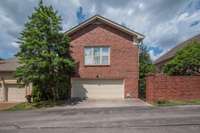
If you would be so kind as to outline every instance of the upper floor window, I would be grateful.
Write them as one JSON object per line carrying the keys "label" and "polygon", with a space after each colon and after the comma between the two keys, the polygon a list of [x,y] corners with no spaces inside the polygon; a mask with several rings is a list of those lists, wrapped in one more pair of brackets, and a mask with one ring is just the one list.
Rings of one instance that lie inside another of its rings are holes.
{"label": "upper floor window", "polygon": [[85,47],[84,50],[84,61],[85,65],[109,65],[110,63],[110,48],[108,47]]}

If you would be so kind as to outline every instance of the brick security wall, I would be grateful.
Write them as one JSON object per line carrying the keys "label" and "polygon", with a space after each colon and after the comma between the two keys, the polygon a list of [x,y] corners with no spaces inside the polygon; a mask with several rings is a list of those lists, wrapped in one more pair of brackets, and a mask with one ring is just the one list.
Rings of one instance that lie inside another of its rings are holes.
{"label": "brick security wall", "polygon": [[[137,46],[133,45],[133,37],[112,27],[102,23],[101,24],[97,24],[93,23],[94,24],[87,25],[87,27],[85,27],[70,35],[69,36],[71,40],[72,50],[72,56],[75,60],[77,64],[77,71],[75,77],[79,78],[88,79],[122,79],[124,80],[125,90],[125,97],[138,97],[138,50]],[[110,48],[110,65],[104,66],[85,66],[84,63],[84,47],[86,46],[109,46]]]}
{"label": "brick security wall", "polygon": [[160,74],[156,74],[154,75],[150,75],[146,77],[146,100],[151,103],[154,102],[161,100],[189,100],[200,99],[200,76],[168,76]]}

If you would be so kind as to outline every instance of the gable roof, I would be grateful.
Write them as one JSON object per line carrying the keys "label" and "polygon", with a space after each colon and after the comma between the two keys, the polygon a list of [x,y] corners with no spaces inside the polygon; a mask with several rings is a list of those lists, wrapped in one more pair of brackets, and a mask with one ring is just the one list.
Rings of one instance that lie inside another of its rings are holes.
{"label": "gable roof", "polygon": [[158,64],[162,62],[166,61],[174,57],[177,51],[183,48],[189,44],[191,43],[189,42],[196,41],[200,42],[200,34],[198,35],[197,35],[179,44],[175,47],[170,50],[165,54],[163,55],[154,62],[154,64]]}
{"label": "gable roof", "polygon": [[141,34],[126,27],[121,25],[106,18],[99,15],[96,15],[88,19],[74,27],[67,31],[65,33],[69,35],[88,25],[92,23],[93,22],[95,21],[93,20],[99,20],[109,25],[122,31],[127,33],[128,34],[132,36],[137,36],[137,38],[141,40],[144,39],[145,36]]}
{"label": "gable roof", "polygon": [[[88,25],[95,21],[95,20],[99,20],[111,26],[112,27],[116,28],[132,36],[138,36],[136,37],[140,40],[144,39],[145,36],[135,31],[128,28],[117,23],[110,20],[99,15],[96,15],[88,19],[76,26],[65,32],[65,33],[69,35]],[[13,59],[1,60],[0,61],[0,72],[5,71],[5,72],[16,71],[16,69],[19,65],[18,60],[17,58],[11,58]]]}
{"label": "gable roof", "polygon": [[5,72],[9,72],[16,71],[16,69],[19,65],[17,58],[11,58],[13,59],[1,60],[0,63],[0,72],[3,72],[1,71]]}

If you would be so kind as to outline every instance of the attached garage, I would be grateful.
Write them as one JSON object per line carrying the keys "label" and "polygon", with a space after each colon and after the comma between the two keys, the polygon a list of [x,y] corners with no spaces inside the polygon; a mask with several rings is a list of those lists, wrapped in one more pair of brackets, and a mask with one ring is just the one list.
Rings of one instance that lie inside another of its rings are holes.
{"label": "attached garage", "polygon": [[4,80],[4,88],[3,85],[2,87],[3,83],[1,80],[0,89],[0,101],[9,102],[25,102],[26,100],[25,96],[28,94],[31,94],[31,90],[30,86],[24,87],[19,87],[19,86],[16,82],[16,80]]}
{"label": "attached garage", "polygon": [[31,94],[31,87],[29,86],[25,88],[25,87],[20,88],[18,83],[17,85],[17,82],[15,78],[15,71],[17,67],[18,65],[19,67],[18,60],[16,58],[5,60],[0,61],[0,103],[1,101],[8,102],[22,102],[26,101],[25,95]]}
{"label": "attached garage", "polygon": [[85,79],[73,79],[72,82],[72,87],[71,94],[72,98],[90,99],[124,99],[124,89],[123,80],[103,80],[97,79],[99,80],[95,80],[89,79],[91,80]]}
{"label": "attached garage", "polygon": [[4,98],[5,96],[7,100],[9,102],[25,102],[26,100],[25,95],[26,97],[26,92],[25,88],[20,88],[16,85],[7,85],[7,93],[4,94],[2,87],[0,87],[0,101],[5,101]]}
{"label": "attached garage", "polygon": [[26,97],[26,89],[24,88],[19,88],[17,84],[9,84],[11,85],[7,85],[8,89],[8,101],[11,102],[25,102],[26,100],[25,95]]}

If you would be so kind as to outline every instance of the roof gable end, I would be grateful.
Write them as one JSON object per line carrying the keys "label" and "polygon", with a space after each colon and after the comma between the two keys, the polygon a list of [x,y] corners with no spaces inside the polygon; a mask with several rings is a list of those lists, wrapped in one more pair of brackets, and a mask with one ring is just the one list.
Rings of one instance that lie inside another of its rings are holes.
{"label": "roof gable end", "polygon": [[99,22],[95,20],[100,20],[98,21],[106,24],[121,31],[126,33],[132,36],[137,36],[137,38],[141,40],[144,39],[145,36],[139,33],[127,28],[127,27],[121,25],[110,20],[99,15],[96,15],[92,17],[83,22],[67,31],[66,30],[66,34],[70,35],[71,34],[72,34],[77,31],[90,24],[96,22],[98,23]]}

